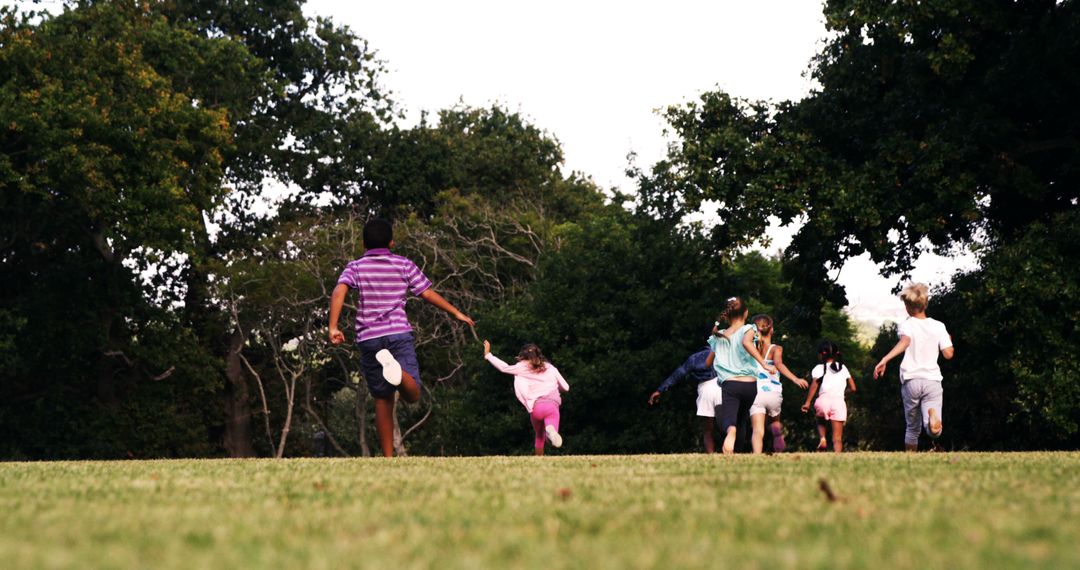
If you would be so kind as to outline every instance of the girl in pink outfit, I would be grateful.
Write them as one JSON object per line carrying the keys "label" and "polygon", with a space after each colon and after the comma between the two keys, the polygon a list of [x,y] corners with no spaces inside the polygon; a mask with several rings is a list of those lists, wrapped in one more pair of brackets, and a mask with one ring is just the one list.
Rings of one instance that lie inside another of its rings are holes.
{"label": "girl in pink outfit", "polygon": [[509,365],[491,353],[489,341],[484,340],[484,357],[500,372],[514,375],[514,387],[516,396],[529,413],[535,434],[535,455],[540,456],[544,454],[545,438],[557,448],[562,446],[562,438],[558,431],[560,418],[559,408],[561,404],[560,391],[569,391],[569,386],[556,367],[546,360],[536,344],[526,344],[517,356],[517,362],[513,365]]}
{"label": "girl in pink outfit", "polygon": [[819,441],[817,451],[827,451],[826,433],[827,426],[831,425],[834,452],[842,453],[843,429],[847,416],[847,408],[845,400],[845,389],[855,394],[856,386],[853,378],[844,364],[840,349],[836,344],[826,340],[819,343],[818,356],[819,363],[811,372],[812,381],[806,401],[801,409],[805,413],[809,411],[811,403],[820,386],[820,394],[813,407],[817,418]]}

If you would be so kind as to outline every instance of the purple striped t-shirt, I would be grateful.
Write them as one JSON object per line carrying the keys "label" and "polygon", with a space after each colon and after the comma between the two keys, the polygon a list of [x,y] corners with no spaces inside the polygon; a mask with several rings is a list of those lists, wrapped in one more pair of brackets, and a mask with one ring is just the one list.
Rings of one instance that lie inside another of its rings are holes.
{"label": "purple striped t-shirt", "polygon": [[356,333],[358,342],[395,334],[412,332],[404,307],[407,293],[419,295],[431,287],[432,283],[414,263],[407,258],[393,254],[386,248],[369,249],[362,257],[349,263],[338,280],[338,284],[344,284],[359,291],[356,315]]}

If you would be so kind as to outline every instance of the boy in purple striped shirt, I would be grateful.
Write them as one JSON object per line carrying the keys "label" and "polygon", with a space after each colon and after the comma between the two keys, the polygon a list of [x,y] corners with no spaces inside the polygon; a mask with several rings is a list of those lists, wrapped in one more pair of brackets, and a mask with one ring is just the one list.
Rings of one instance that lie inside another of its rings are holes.
{"label": "boy in purple striped shirt", "polygon": [[404,257],[392,254],[390,250],[394,245],[392,225],[385,219],[373,219],[363,226],[363,240],[366,251],[362,257],[347,264],[339,279],[331,297],[329,321],[329,339],[332,344],[340,344],[346,339],[338,327],[338,320],[349,288],[358,289],[359,295],[356,312],[356,331],[361,360],[361,370],[370,392],[375,399],[376,430],[384,456],[391,457],[393,453],[393,420],[394,392],[399,391],[407,402],[413,403],[419,400],[421,387],[419,366],[416,356],[412,331],[405,310],[407,293],[418,296],[470,326],[476,326],[473,321],[432,289],[432,283],[413,262]]}

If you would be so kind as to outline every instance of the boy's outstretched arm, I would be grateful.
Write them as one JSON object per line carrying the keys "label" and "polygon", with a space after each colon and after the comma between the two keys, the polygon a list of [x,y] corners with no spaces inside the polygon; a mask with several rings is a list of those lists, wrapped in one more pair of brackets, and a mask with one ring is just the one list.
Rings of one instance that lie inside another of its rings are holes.
{"label": "boy's outstretched arm", "polygon": [[418,295],[427,302],[444,311],[450,314],[459,320],[467,324],[471,327],[475,327],[475,322],[440,295],[431,288],[429,288]]}
{"label": "boy's outstretched arm", "polygon": [[337,284],[332,293],[330,304],[329,323],[329,340],[333,345],[341,344],[345,339],[343,334],[338,328],[338,323],[343,305],[349,289],[348,285],[342,284]]}
{"label": "boy's outstretched arm", "polygon": [[658,387],[650,396],[648,402],[650,406],[655,405],[661,395],[679,382],[689,374],[691,362],[688,360],[681,365],[666,379]]}
{"label": "boy's outstretched arm", "polygon": [[775,346],[773,359],[777,370],[801,389],[807,389],[808,385],[807,381],[794,375],[783,362],[782,357],[783,350],[781,346]]}
{"label": "boy's outstretched arm", "polygon": [[909,347],[911,342],[910,337],[906,336],[901,336],[899,341],[890,352],[879,361],[874,370],[874,378],[876,379],[881,377],[884,373],[888,362],[903,352]]}

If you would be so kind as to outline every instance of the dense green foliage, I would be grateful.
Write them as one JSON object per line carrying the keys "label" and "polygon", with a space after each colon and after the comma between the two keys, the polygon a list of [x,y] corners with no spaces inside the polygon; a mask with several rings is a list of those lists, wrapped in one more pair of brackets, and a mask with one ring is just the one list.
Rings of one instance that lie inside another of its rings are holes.
{"label": "dense green foliage", "polygon": [[[700,455],[451,458],[343,459],[0,463],[0,555],[11,567],[293,568],[297,567],[446,568],[714,568],[722,564],[746,568],[1068,568],[1080,565],[1080,522],[1074,512],[1080,496],[1080,457],[1074,453],[907,455],[874,453],[835,457],[828,454],[725,458]],[[830,503],[818,486],[823,479],[838,499]]]}

